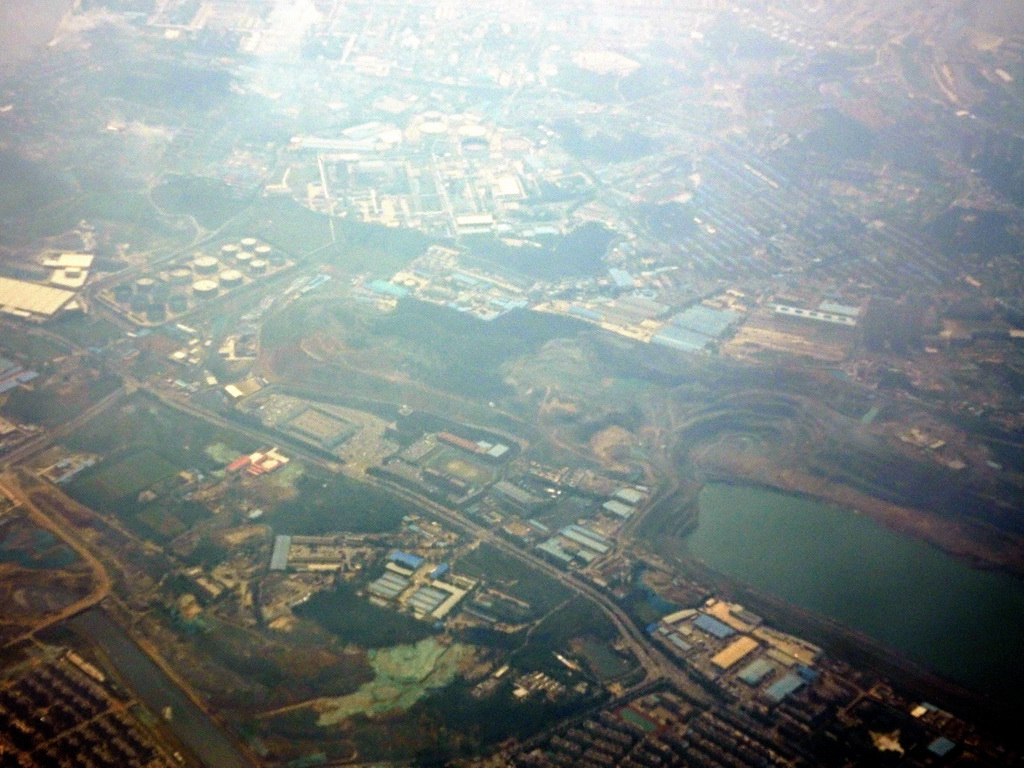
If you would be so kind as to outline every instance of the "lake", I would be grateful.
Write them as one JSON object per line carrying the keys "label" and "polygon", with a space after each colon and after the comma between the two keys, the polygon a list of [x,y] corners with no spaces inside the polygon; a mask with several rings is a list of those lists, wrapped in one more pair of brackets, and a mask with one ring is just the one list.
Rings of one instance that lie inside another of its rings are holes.
{"label": "lake", "polygon": [[793,604],[831,618],[868,635],[943,676],[1006,701],[1021,701],[1024,688],[1024,657],[1019,650],[1024,631],[1024,581],[1005,574],[978,570],[928,545],[885,529],[868,517],[823,503],[758,488],[710,484],[699,495],[699,525],[686,542],[690,553],[714,569]]}

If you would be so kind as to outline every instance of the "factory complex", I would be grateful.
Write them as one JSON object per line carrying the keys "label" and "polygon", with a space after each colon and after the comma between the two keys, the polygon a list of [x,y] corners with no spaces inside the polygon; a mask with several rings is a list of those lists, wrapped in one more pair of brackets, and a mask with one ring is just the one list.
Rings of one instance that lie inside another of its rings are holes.
{"label": "factory complex", "polygon": [[711,598],[701,608],[680,610],[647,627],[647,633],[672,655],[700,677],[712,683],[732,698],[749,702],[752,707],[765,709],[774,707],[806,686],[812,685],[819,675],[814,666],[821,656],[821,650],[805,640],[776,630],[764,624],[762,618],[737,604]]}
{"label": "factory complex", "polygon": [[384,573],[365,588],[371,602],[387,607],[393,607],[410,613],[416,618],[440,621],[446,618],[453,610],[477,584],[476,580],[454,575],[447,563],[435,564],[417,555],[395,550],[389,555]]}
{"label": "factory complex", "polygon": [[138,325],[156,325],[180,318],[208,302],[243,287],[252,285],[293,266],[294,262],[283,252],[254,237],[223,242],[211,249],[196,252],[171,260],[162,270],[119,282],[100,293],[99,298]]}
{"label": "factory complex", "polygon": [[67,289],[6,277],[0,277],[0,313],[26,320],[39,322],[44,321],[61,312],[76,310],[81,308],[77,301],[75,292]]}

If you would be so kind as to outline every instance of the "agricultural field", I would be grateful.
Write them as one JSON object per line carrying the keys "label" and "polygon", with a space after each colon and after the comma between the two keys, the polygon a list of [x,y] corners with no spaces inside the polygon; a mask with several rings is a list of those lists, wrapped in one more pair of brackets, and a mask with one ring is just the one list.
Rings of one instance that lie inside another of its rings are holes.
{"label": "agricultural field", "polygon": [[113,513],[139,535],[165,543],[211,515],[208,507],[190,498],[193,485],[202,476],[216,479],[226,463],[221,459],[257,449],[251,442],[137,397],[121,410],[102,414],[71,436],[68,442],[70,448],[107,454],[105,459],[74,478],[66,487],[67,492],[79,502],[102,513]]}
{"label": "agricultural field", "polygon": [[134,453],[128,454],[118,459],[106,462],[89,478],[89,482],[81,485],[91,488],[90,492],[96,496],[117,500],[140,493],[153,485],[174,475],[180,469],[154,451],[147,449]]}

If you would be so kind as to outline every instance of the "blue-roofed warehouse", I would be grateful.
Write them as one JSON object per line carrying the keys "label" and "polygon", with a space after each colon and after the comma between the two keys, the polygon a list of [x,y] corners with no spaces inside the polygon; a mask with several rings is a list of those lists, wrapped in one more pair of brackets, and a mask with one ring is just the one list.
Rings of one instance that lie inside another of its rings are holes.
{"label": "blue-roofed warehouse", "polygon": [[374,595],[389,600],[395,598],[405,590],[411,583],[408,579],[391,572],[388,572],[367,586],[367,591]]}
{"label": "blue-roofed warehouse", "polygon": [[423,557],[397,550],[393,550],[389,556],[389,560],[405,565],[414,570],[420,567],[424,561]]}
{"label": "blue-roofed warehouse", "polygon": [[651,342],[685,351],[695,352],[704,350],[712,341],[711,337],[686,329],[668,325],[651,338]]}
{"label": "blue-roofed warehouse", "polygon": [[392,296],[396,298],[403,298],[409,295],[409,290],[403,286],[397,285],[384,280],[376,279],[366,284],[366,287],[376,293]]}
{"label": "blue-roofed warehouse", "polygon": [[772,701],[776,703],[780,702],[786,697],[800,688],[805,685],[805,681],[796,674],[788,674],[772,685],[765,691],[765,695]]}
{"label": "blue-roofed warehouse", "polygon": [[678,633],[672,633],[667,636],[667,638],[680,652],[685,653],[689,652],[693,646],[682,638]]}
{"label": "blue-roofed warehouse", "polygon": [[569,526],[560,530],[560,535],[574,542],[590,549],[600,554],[604,554],[608,552],[609,546],[600,542],[582,532],[577,526]]}
{"label": "blue-roofed warehouse", "polygon": [[674,325],[709,337],[716,338],[720,337],[740,316],[736,313],[731,311],[711,308],[698,304],[674,316],[670,322]]}
{"label": "blue-roofed warehouse", "polygon": [[693,622],[694,626],[718,639],[725,639],[735,634],[735,630],[714,617],[704,614],[700,614]]}
{"label": "blue-roofed warehouse", "polygon": [[286,569],[292,540],[292,537],[287,535],[280,535],[275,538],[270,564],[270,570],[280,571]]}
{"label": "blue-roofed warehouse", "polygon": [[437,579],[447,574],[450,570],[450,565],[447,563],[442,563],[433,570],[429,576],[430,579]]}
{"label": "blue-roofed warehouse", "polygon": [[572,555],[562,549],[557,540],[552,538],[537,546],[536,549],[549,556],[562,565],[567,565],[571,563],[573,559]]}
{"label": "blue-roofed warehouse", "polygon": [[741,670],[737,676],[741,681],[751,686],[757,686],[770,674],[774,671],[775,667],[772,663],[765,659],[756,659]]}
{"label": "blue-roofed warehouse", "polygon": [[634,283],[634,278],[627,271],[616,268],[612,268],[608,270],[609,276],[616,286],[622,288],[633,287]]}
{"label": "blue-roofed warehouse", "polygon": [[956,748],[957,744],[951,740],[945,737],[939,737],[928,745],[928,751],[939,757],[944,757]]}

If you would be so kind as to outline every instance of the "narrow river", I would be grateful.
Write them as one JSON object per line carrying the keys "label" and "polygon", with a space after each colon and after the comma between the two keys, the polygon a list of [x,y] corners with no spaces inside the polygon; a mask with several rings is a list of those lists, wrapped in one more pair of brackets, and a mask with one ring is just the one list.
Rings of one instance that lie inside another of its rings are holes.
{"label": "narrow river", "polygon": [[1024,703],[1024,656],[1019,649],[1024,632],[1024,581],[1008,575],[978,570],[928,545],[888,530],[861,514],[813,501],[757,488],[712,484],[701,491],[699,525],[687,542],[690,553],[718,571],[786,601],[831,618],[868,635],[942,675],[1005,702]]}
{"label": "narrow river", "polygon": [[103,610],[94,608],[73,619],[70,623],[75,630],[87,637],[103,651],[147,708],[158,717],[166,707],[171,707],[173,717],[167,725],[184,745],[209,768],[248,768],[251,764],[232,742],[207,715],[194,705],[166,675],[123,631]]}

